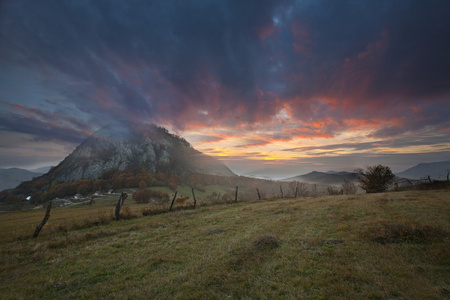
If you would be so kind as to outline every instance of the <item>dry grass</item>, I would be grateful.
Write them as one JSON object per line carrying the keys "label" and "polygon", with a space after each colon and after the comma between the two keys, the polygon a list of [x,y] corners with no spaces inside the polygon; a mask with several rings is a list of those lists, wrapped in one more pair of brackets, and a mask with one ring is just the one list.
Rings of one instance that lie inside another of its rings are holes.
{"label": "dry grass", "polygon": [[[450,258],[449,251],[450,207],[448,193],[444,191],[409,191],[383,194],[339,196],[230,203],[200,207],[196,209],[157,214],[151,211],[147,217],[142,217],[144,205],[129,205],[129,218],[116,222],[111,222],[114,206],[84,207],[54,210],[48,222],[37,239],[28,238],[44,215],[44,211],[10,213],[0,215],[1,236],[0,253],[0,292],[2,299],[99,298],[202,299],[375,299],[449,299]],[[98,226],[88,224],[99,221]]]}

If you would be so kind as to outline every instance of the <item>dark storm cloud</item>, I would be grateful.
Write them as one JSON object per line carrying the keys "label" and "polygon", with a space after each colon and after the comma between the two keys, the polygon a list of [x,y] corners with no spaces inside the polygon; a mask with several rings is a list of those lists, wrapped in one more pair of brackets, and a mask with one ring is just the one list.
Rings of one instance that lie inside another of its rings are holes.
{"label": "dark storm cloud", "polygon": [[[311,51],[292,52],[290,59],[297,64],[291,64],[293,73],[299,72],[306,76],[297,90],[289,91],[309,96],[317,96],[319,89],[324,89],[327,94],[345,96],[353,92],[354,86],[347,86],[339,81],[336,75],[347,75],[346,81],[357,83],[369,76],[371,80],[366,91],[366,96],[386,95],[393,93],[405,94],[411,96],[449,93],[445,83],[448,82],[449,71],[445,66],[450,65],[450,60],[447,54],[450,46],[450,29],[447,13],[450,6],[448,1],[315,1],[305,5],[301,2],[294,6],[292,27],[294,43],[304,44],[303,48],[311,48]],[[345,73],[346,64],[352,64],[352,74]],[[305,31],[300,36],[301,40],[296,39],[295,31]]]}
{"label": "dark storm cloud", "polygon": [[[447,105],[450,94],[450,22],[447,15],[450,5],[448,1],[219,1],[35,1],[7,0],[0,3],[0,58],[3,66],[35,69],[40,72],[44,86],[51,86],[90,117],[90,128],[118,120],[155,122],[181,129],[197,126],[224,126],[230,128],[243,124],[268,123],[284,107],[300,128],[277,133],[293,137],[333,137],[336,133],[353,128],[344,121],[349,118],[357,120],[377,119],[380,126],[373,137],[392,137],[410,130],[417,130],[431,123],[437,126],[448,119],[448,109],[435,109]],[[13,116],[3,126],[19,129],[20,116]],[[410,110],[421,105],[421,110]],[[320,123],[320,129],[311,123]]]}
{"label": "dark storm cloud", "polygon": [[[46,77],[56,77],[61,73],[69,76],[73,81],[91,86],[82,97],[76,93],[68,96],[83,109],[86,102],[97,101],[95,92],[102,91],[115,108],[108,112],[116,116],[120,113],[130,113],[129,118],[154,119],[182,115],[188,106],[207,106],[217,118],[225,120],[230,111],[242,102],[239,120],[244,121],[248,113],[251,122],[257,113],[268,114],[277,113],[271,107],[271,100],[260,97],[256,94],[257,67],[264,58],[264,50],[259,47],[260,40],[259,29],[272,25],[272,16],[275,9],[280,6],[280,2],[270,1],[216,1],[184,1],[178,2],[156,1],[149,2],[139,1],[7,1],[2,4],[1,29],[2,47],[5,53],[3,58],[18,64],[39,68]],[[207,89],[212,83],[222,90],[219,95],[213,96]],[[181,122],[172,121],[176,125],[182,128]]]}
{"label": "dark storm cloud", "polygon": [[14,105],[8,104],[15,112],[5,113],[0,114],[0,129],[27,134],[34,136],[34,141],[62,141],[72,143],[80,143],[90,135],[89,125],[67,115],[53,114],[34,108],[30,108],[20,105]]}

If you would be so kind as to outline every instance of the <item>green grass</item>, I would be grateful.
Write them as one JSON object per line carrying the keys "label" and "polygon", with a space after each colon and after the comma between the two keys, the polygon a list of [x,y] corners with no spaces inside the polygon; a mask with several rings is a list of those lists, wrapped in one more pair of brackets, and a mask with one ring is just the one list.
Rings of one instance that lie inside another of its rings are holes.
{"label": "green grass", "polygon": [[[38,238],[29,238],[44,215],[44,210],[1,214],[0,259],[0,294],[3,299],[66,299],[99,298],[140,299],[388,299],[445,299],[450,297],[450,239],[450,209],[448,191],[409,191],[393,193],[253,201],[203,206],[145,217],[138,213],[149,205],[137,205],[127,201],[128,215],[138,217],[126,219],[117,222],[107,221],[114,208],[101,205],[89,207],[55,208]],[[88,226],[88,219],[103,218],[104,222],[97,226]]]}

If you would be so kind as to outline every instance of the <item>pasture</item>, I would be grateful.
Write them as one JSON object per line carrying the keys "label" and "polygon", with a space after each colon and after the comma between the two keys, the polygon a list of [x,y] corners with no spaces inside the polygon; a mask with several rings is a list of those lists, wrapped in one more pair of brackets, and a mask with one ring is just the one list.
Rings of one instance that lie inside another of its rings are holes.
{"label": "pasture", "polygon": [[[213,205],[200,205],[194,210],[189,208],[189,200],[171,212],[167,212],[168,204],[134,204],[130,197],[123,206],[123,219],[113,222],[112,216],[117,195],[106,197],[92,206],[55,207],[51,212],[51,217],[36,239],[30,237],[44,215],[44,210],[0,213],[0,294],[3,299],[72,299],[95,298],[144,299],[341,299],[445,299],[450,297],[450,198],[448,190],[426,191],[410,191],[373,194],[288,198],[270,200],[230,202]],[[143,216],[144,210],[153,210],[159,213]]]}

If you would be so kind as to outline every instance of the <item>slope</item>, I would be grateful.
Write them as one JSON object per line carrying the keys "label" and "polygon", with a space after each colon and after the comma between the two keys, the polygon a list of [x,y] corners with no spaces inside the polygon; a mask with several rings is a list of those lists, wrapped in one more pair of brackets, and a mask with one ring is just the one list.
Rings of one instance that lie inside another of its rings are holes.
{"label": "slope", "polygon": [[[449,211],[447,191],[410,191],[393,193],[242,202],[211,206],[201,206],[194,210],[186,210],[86,227],[79,226],[69,229],[72,223],[85,220],[95,221],[100,216],[109,214],[113,207],[97,209],[93,207],[56,208],[38,239],[17,236],[18,229],[31,231],[44,215],[43,211],[13,213],[5,215],[0,219],[0,226],[12,233],[0,239],[0,291],[5,299],[107,298],[166,299],[267,299],[386,299],[391,298],[414,299],[446,299],[450,288],[448,251],[449,243]],[[149,205],[131,205],[126,201],[130,214],[137,214]]]}

